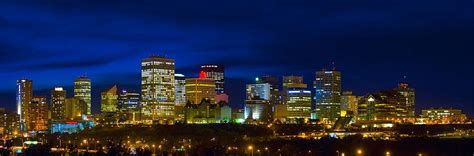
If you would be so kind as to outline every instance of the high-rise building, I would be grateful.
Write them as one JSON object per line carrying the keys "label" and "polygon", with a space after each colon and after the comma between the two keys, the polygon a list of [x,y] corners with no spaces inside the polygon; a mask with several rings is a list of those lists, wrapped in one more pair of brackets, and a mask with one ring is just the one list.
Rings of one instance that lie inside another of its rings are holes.
{"label": "high-rise building", "polygon": [[225,72],[224,67],[221,65],[202,65],[201,67],[201,71],[199,77],[202,78],[209,78],[215,80],[215,84],[216,86],[215,88],[216,94],[221,94],[225,92],[224,90],[225,78],[224,80]]}
{"label": "high-rise building", "polygon": [[65,120],[74,120],[81,119],[81,118],[84,113],[80,111],[82,111],[85,105],[86,107],[87,105],[88,104],[84,102],[84,100],[75,97],[73,98],[66,98],[65,103]]}
{"label": "high-rise building", "polygon": [[293,89],[306,89],[308,84],[304,83],[304,78],[301,76],[285,76],[283,77],[282,88],[282,100],[285,105],[288,100],[287,96],[288,90]]}
{"label": "high-rise building", "polygon": [[410,117],[414,117],[415,115],[415,89],[409,87],[408,83],[400,83],[397,88],[394,88],[394,91],[398,92],[401,95],[400,100],[400,104],[399,104],[401,108],[403,116]]}
{"label": "high-rise building", "polygon": [[352,94],[352,91],[345,91],[342,93],[341,100],[341,115],[345,112],[347,117],[347,115],[352,116],[357,116],[357,110],[358,100],[356,96]]}
{"label": "high-rise building", "polygon": [[118,104],[120,111],[125,112],[131,111],[137,109],[139,105],[140,101],[140,95],[139,93],[125,90],[122,90],[119,95]]}
{"label": "high-rise building", "polygon": [[18,114],[15,112],[7,110],[4,108],[0,108],[0,135],[7,136],[7,137],[10,136],[18,135],[19,133],[19,118],[20,120],[19,114]]}
{"label": "high-rise building", "polygon": [[27,79],[22,79],[17,81],[17,92],[16,97],[17,109],[17,113],[20,117],[20,131],[25,132],[29,129],[27,124],[29,121],[28,114],[29,106],[31,102],[33,94],[32,83],[32,81]]}
{"label": "high-rise building", "polygon": [[48,127],[48,117],[49,111],[46,96],[34,96],[32,99],[29,109],[29,116],[30,120],[28,124],[30,128],[29,131],[47,131]]}
{"label": "high-rise building", "polygon": [[175,103],[176,105],[180,105],[182,106],[186,105],[186,86],[185,88],[186,83],[186,79],[184,75],[182,74],[175,74]]}
{"label": "high-rise building", "polygon": [[91,80],[89,79],[85,76],[79,76],[74,82],[74,97],[79,98],[77,99],[83,100],[86,104],[86,105],[81,107],[81,112],[88,115],[91,114]]}
{"label": "high-rise building", "polygon": [[292,90],[288,90],[287,96],[288,94],[287,109],[287,119],[290,120],[295,120],[302,119],[306,120],[310,119],[311,115],[311,108],[312,96],[311,91],[303,89],[290,89]]}
{"label": "high-rise building", "polygon": [[60,121],[65,119],[65,109],[66,91],[61,87],[55,87],[51,92],[51,107],[52,105],[51,112],[51,117],[53,120]]}
{"label": "high-rise building", "polygon": [[172,121],[174,117],[175,97],[175,60],[161,56],[151,56],[146,58],[141,61],[141,100],[142,114],[144,118],[147,123],[154,120],[160,120],[161,123]]}
{"label": "high-rise building", "polygon": [[265,100],[269,101],[270,99],[271,94],[270,88],[270,84],[266,83],[261,83],[259,84],[248,84],[246,85],[246,89],[247,99],[252,100]]}
{"label": "high-rise building", "polygon": [[266,83],[270,85],[270,96],[269,100],[270,104],[274,106],[279,104],[283,104],[283,102],[281,94],[279,88],[279,82],[277,77],[270,76],[266,75],[266,76],[257,77],[256,79],[256,83],[259,84]]}
{"label": "high-rise building", "polygon": [[361,98],[360,98],[358,106],[358,120],[374,121],[377,120],[395,120],[398,116],[397,117],[398,112],[396,108],[397,103],[398,99],[397,96],[399,95],[395,92],[391,91],[383,91],[381,92],[371,93]]}
{"label": "high-rise building", "polygon": [[215,104],[215,98],[216,94],[215,89],[216,85],[215,84],[215,80],[208,78],[187,78],[185,88],[187,101],[191,103],[192,104],[200,104],[203,99],[210,100],[210,103]]}
{"label": "high-rise building", "polygon": [[321,120],[325,120],[325,119],[333,121],[340,117],[341,91],[341,73],[333,69],[332,71],[328,71],[324,70],[316,72],[316,78],[314,82],[315,92],[316,110],[317,118]]}
{"label": "high-rise building", "polygon": [[118,103],[117,86],[115,85],[106,91],[101,93],[101,112],[106,113],[108,113],[117,112],[118,108]]}

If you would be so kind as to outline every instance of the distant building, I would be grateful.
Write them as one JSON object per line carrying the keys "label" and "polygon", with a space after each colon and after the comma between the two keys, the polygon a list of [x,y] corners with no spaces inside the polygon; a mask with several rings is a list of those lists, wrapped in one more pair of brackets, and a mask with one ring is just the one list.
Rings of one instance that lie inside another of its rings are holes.
{"label": "distant building", "polygon": [[22,132],[26,132],[29,128],[27,123],[29,123],[28,113],[30,102],[31,104],[32,96],[33,96],[32,81],[27,79],[22,79],[17,81],[17,92],[16,97],[17,109],[17,113],[20,117],[20,131]]}
{"label": "distant building", "polygon": [[198,124],[219,123],[225,123],[230,122],[231,118],[232,111],[230,107],[226,105],[213,104],[208,100],[203,100],[201,103],[197,104],[190,104],[186,105],[185,110],[185,122],[188,124]]}
{"label": "distant building", "polygon": [[244,117],[247,123],[248,122],[261,122],[268,123],[273,121],[273,116],[272,107],[269,102],[270,101],[258,99],[247,99],[249,100],[245,100]]}
{"label": "distant building", "polygon": [[270,86],[270,98],[268,99],[270,102],[270,104],[274,106],[279,104],[283,104],[284,100],[283,102],[282,97],[279,88],[279,82],[277,77],[270,76],[266,75],[266,76],[257,77],[256,80],[256,84],[269,84]]}
{"label": "distant building", "polygon": [[122,90],[119,95],[118,103],[119,109],[119,110],[123,112],[129,112],[137,109],[139,105],[140,101],[140,94],[136,92],[124,90]]}
{"label": "distant building", "polygon": [[363,97],[359,100],[358,109],[358,120],[372,121],[379,120],[394,120],[398,119],[396,106],[397,104],[397,94],[398,93],[394,92],[384,91],[386,92],[378,92],[369,94]]}
{"label": "distant building", "polygon": [[161,56],[152,56],[147,58],[146,58],[141,61],[141,94],[142,116],[144,114],[145,122],[150,123],[154,120],[160,120],[160,123],[168,123],[172,121],[174,117],[175,97],[175,60]]}
{"label": "distant building", "polygon": [[175,74],[175,105],[179,105],[184,106],[186,103],[187,102],[186,97],[186,86],[185,88],[186,83],[186,79],[184,75],[182,74]]}
{"label": "distant building", "polygon": [[316,78],[314,82],[315,92],[315,96],[314,98],[316,103],[315,108],[316,106],[316,114],[318,119],[322,120],[326,120],[334,121],[340,117],[341,93],[341,73],[335,70],[329,71],[324,70],[316,72]]}
{"label": "distant building", "polygon": [[402,116],[410,117],[414,117],[415,115],[415,91],[413,88],[409,88],[409,87],[408,83],[403,83],[405,82],[398,84],[398,87],[393,89],[395,91],[402,95],[400,98],[400,102],[399,107],[401,111],[400,114],[402,114]]}
{"label": "distant building", "polygon": [[431,108],[429,109],[423,109],[422,112],[421,117],[427,119],[423,122],[426,124],[460,124],[464,123],[467,119],[466,115],[461,112],[463,111],[459,109],[447,108]]}
{"label": "distant building", "polygon": [[212,65],[208,64],[210,65],[202,65],[201,68],[200,78],[209,78],[214,80],[216,85],[215,90],[216,94],[222,94],[226,91],[224,90],[225,78],[225,71],[223,66],[221,65]]}
{"label": "distant building", "polygon": [[288,110],[286,109],[288,109],[286,104],[279,104],[275,106],[274,107],[274,119],[277,120],[282,121],[280,122],[285,122],[288,115]]}
{"label": "distant building", "polygon": [[229,96],[227,94],[223,93],[224,94],[220,94],[216,95],[215,100],[217,105],[218,104],[222,103],[229,104]]}
{"label": "distant building", "polygon": [[66,91],[61,87],[55,87],[51,92],[51,116],[52,120],[60,121],[65,119],[65,109]]}
{"label": "distant building", "polygon": [[308,120],[309,120],[311,116],[311,106],[312,96],[311,91],[303,89],[290,89],[292,90],[288,90],[287,96],[288,94],[288,100],[286,105],[287,107],[287,120],[291,120],[296,121],[300,119],[304,119],[301,121]]}
{"label": "distant building", "polygon": [[192,104],[200,104],[203,99],[208,100],[213,104],[215,104],[215,98],[216,94],[215,89],[216,85],[215,84],[215,80],[208,78],[187,78],[186,81],[186,87],[185,85],[186,91],[186,95],[187,101],[191,103]]}
{"label": "distant building", "polygon": [[66,98],[65,103],[65,120],[78,120],[82,118],[82,115],[84,115],[82,107],[83,109],[87,104],[82,99],[76,98]]}
{"label": "distant building", "polygon": [[118,108],[118,103],[117,86],[115,85],[110,88],[110,89],[106,91],[101,93],[101,112],[106,113],[108,113],[117,112]]}
{"label": "distant building", "polygon": [[91,114],[91,80],[89,79],[85,76],[81,76],[75,80],[74,83],[74,97],[83,101],[87,104],[83,106],[81,106],[81,112],[88,115]]}
{"label": "distant building", "polygon": [[29,116],[30,120],[29,124],[30,130],[28,131],[38,131],[42,132],[47,131],[48,127],[48,117],[49,111],[48,107],[47,98],[44,96],[34,96],[31,102],[29,112]]}
{"label": "distant building", "polygon": [[265,100],[269,101],[270,99],[271,94],[270,93],[270,84],[266,83],[263,83],[259,84],[247,84],[246,87],[246,96],[250,98],[251,99],[258,99]]}
{"label": "distant building", "polygon": [[20,134],[19,131],[20,126],[19,128],[20,122],[19,124],[20,116],[20,115],[15,112],[6,110],[5,108],[0,108],[0,135],[7,136],[11,136]]}
{"label": "distant building", "polygon": [[353,95],[351,91],[345,91],[342,93],[341,100],[341,115],[343,114],[342,112],[346,113],[345,117],[346,116],[357,116],[357,110],[358,100],[357,96]]}

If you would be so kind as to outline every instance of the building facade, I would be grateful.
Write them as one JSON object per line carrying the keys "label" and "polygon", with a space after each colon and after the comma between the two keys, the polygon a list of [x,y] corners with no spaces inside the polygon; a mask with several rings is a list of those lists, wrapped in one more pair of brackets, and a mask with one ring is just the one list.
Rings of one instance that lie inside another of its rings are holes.
{"label": "building facade", "polygon": [[312,96],[311,91],[303,89],[290,89],[292,90],[288,90],[287,96],[288,94],[288,100],[286,105],[287,107],[287,120],[292,121],[290,120],[296,121],[300,119],[307,120],[309,120],[311,116],[311,108]]}
{"label": "building facade", "polygon": [[87,105],[82,106],[81,108],[81,112],[88,115],[91,114],[91,80],[89,79],[85,76],[81,76],[75,80],[74,83],[74,97],[83,101]]}
{"label": "building facade", "polygon": [[467,116],[461,112],[463,111],[459,109],[447,108],[430,108],[428,109],[423,109],[422,112],[421,117],[426,119],[423,124],[463,124],[467,120]]}
{"label": "building facade", "polygon": [[[345,91],[342,93],[341,100],[341,115],[344,116],[353,116],[353,117],[357,116],[357,110],[358,100],[357,96],[353,95],[352,92],[353,91]],[[347,115],[343,115],[343,113],[345,114]]]}
{"label": "building facade", "polygon": [[202,65],[201,68],[200,78],[209,78],[214,80],[216,85],[215,90],[216,94],[222,94],[226,91],[224,90],[225,82],[225,71],[224,66],[220,65],[213,65],[209,64],[207,65]]}
{"label": "building facade", "polygon": [[22,79],[17,81],[17,91],[16,98],[17,114],[19,115],[20,119],[20,131],[25,133],[28,129],[28,124],[29,120],[28,116],[29,112],[28,113],[29,108],[33,95],[33,87],[32,89],[33,82],[30,80],[26,79]]}
{"label": "building facade", "polygon": [[60,121],[65,119],[65,106],[66,94],[66,90],[63,89],[65,88],[59,87],[55,87],[51,92],[51,119],[53,120]]}
{"label": "building facade", "polygon": [[47,100],[46,96],[34,96],[32,99],[29,110],[29,115],[28,113],[30,120],[28,124],[29,124],[30,130],[28,131],[37,131],[44,132],[48,130],[48,116],[49,112]]}
{"label": "building facade", "polygon": [[324,70],[316,72],[316,78],[314,82],[315,92],[315,104],[317,118],[321,120],[327,120],[334,121],[340,117],[341,93],[341,73],[335,70],[329,71]]}
{"label": "building facade", "polygon": [[185,87],[186,93],[187,103],[196,104],[200,104],[203,99],[208,100],[213,104],[215,104],[215,98],[216,94],[215,89],[216,85],[215,84],[215,80],[208,78],[187,78]]}
{"label": "building facade", "polygon": [[116,84],[106,91],[101,93],[101,112],[106,113],[110,113],[117,112],[118,110],[118,100],[117,89],[118,91]]}
{"label": "building facade", "polygon": [[184,75],[182,74],[175,74],[175,105],[179,105],[184,106],[186,103],[187,102],[186,97],[186,79]]}
{"label": "building facade", "polygon": [[150,123],[150,121],[158,120],[162,123],[172,121],[174,117],[175,97],[175,60],[168,58],[160,56],[152,56],[147,58],[146,58],[141,61],[141,103],[142,115],[144,116],[145,122]]}
{"label": "building facade", "polygon": [[256,79],[256,83],[259,84],[264,84],[266,83],[270,85],[270,96],[269,101],[271,105],[275,106],[281,104],[285,103],[284,102],[282,99],[281,93],[279,87],[279,81],[277,77],[270,76],[266,75],[266,76],[257,77]]}
{"label": "building facade", "polygon": [[270,101],[271,97],[271,90],[270,84],[266,83],[260,83],[258,84],[247,84],[246,87],[246,95],[248,98],[249,99],[257,100],[257,99]]}
{"label": "building facade", "polygon": [[127,112],[135,110],[138,108],[140,101],[140,94],[137,92],[122,90],[119,95],[119,96],[118,102],[119,110],[123,112]]}
{"label": "building facade", "polygon": [[88,104],[83,100],[75,97],[73,98],[66,98],[65,103],[65,115],[64,113],[65,120],[80,120],[82,119],[82,115],[84,115],[83,110],[83,108]]}
{"label": "building facade", "polygon": [[402,115],[408,117],[415,117],[415,89],[409,87],[408,83],[403,83],[400,83],[397,88],[392,89],[397,92],[401,95],[400,98],[400,104],[399,104],[401,112]]}
{"label": "building facade", "polygon": [[19,132],[20,125],[19,121],[20,119],[20,115],[15,112],[7,110],[4,108],[0,108],[0,134],[8,137],[9,136],[13,136],[21,134]]}

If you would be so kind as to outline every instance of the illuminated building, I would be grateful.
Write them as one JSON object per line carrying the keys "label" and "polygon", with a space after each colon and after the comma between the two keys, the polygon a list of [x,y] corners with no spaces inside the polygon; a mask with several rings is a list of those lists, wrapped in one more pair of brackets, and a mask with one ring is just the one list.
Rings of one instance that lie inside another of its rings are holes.
{"label": "illuminated building", "polygon": [[81,112],[88,115],[91,114],[91,81],[85,76],[81,76],[75,80],[74,83],[74,97],[78,99],[82,100],[87,104],[83,106],[81,106]]}
{"label": "illuminated building", "polygon": [[246,93],[248,98],[255,99],[267,100],[268,102],[270,99],[270,84],[266,83],[262,83],[260,84],[247,84],[246,87]]}
{"label": "illuminated building", "polygon": [[285,91],[285,92],[289,89],[293,88],[296,89],[296,88],[303,89],[307,88],[307,84],[304,83],[304,78],[301,76],[284,76],[283,79],[283,91]]}
{"label": "illuminated building", "polygon": [[259,84],[265,84],[265,83],[270,85],[270,98],[268,99],[270,102],[270,104],[274,106],[279,104],[283,104],[283,102],[279,88],[279,83],[278,78],[270,76],[266,75],[268,76],[264,76],[258,77],[256,79],[256,83]]}
{"label": "illuminated building", "polygon": [[175,105],[179,105],[184,106],[186,103],[187,102],[186,97],[186,86],[185,88],[186,83],[186,79],[184,75],[182,74],[175,74]]}
{"label": "illuminated building", "polygon": [[397,101],[397,93],[395,92],[383,91],[385,92],[380,92],[369,94],[363,97],[359,100],[358,109],[358,120],[372,121],[377,120],[392,120],[397,118],[397,111],[396,107]]}
{"label": "illuminated building", "polygon": [[16,99],[17,113],[20,117],[20,131],[25,132],[28,130],[28,124],[29,120],[28,116],[29,112],[28,113],[30,102],[31,104],[32,96],[33,96],[32,81],[26,79],[22,79],[17,81],[17,90]]}
{"label": "illuminated building", "polygon": [[151,56],[146,58],[141,61],[141,100],[142,114],[146,122],[150,123],[150,121],[156,120],[160,120],[160,123],[168,122],[173,120],[174,116],[175,98],[175,61],[172,59],[160,56]]}
{"label": "illuminated building", "polygon": [[397,88],[394,88],[394,91],[398,92],[401,96],[402,95],[400,98],[400,104],[399,102],[400,112],[401,116],[412,117],[416,116],[415,115],[415,90],[409,87],[408,83],[400,83]]}
{"label": "illuminated building", "polygon": [[82,121],[63,121],[53,122],[51,125],[51,133],[69,133],[67,134],[77,133],[85,129],[86,128],[90,128],[95,126],[93,122],[91,121],[86,121],[80,120]]}
{"label": "illuminated building", "polygon": [[218,104],[229,104],[229,96],[227,94],[223,93],[224,94],[220,94],[216,95],[215,100],[217,105]]}
{"label": "illuminated building", "polygon": [[311,91],[302,89],[290,89],[292,90],[288,90],[287,97],[288,100],[286,105],[287,107],[287,119],[289,120],[293,120],[295,121],[299,119],[306,119],[306,120],[310,119],[311,115],[311,108],[312,96]]}
{"label": "illuminated building", "polygon": [[282,121],[282,122],[286,121],[287,115],[288,117],[287,105],[285,104],[279,104],[274,106],[274,119],[277,120]]}
{"label": "illuminated building", "polygon": [[16,134],[14,133],[18,134],[19,130],[19,121],[20,119],[19,114],[16,113],[5,109],[6,108],[0,108],[0,135],[11,136]]}
{"label": "illuminated building", "polygon": [[358,100],[356,96],[352,95],[352,92],[350,91],[345,91],[342,93],[341,100],[341,112],[347,112],[347,114],[353,116],[357,116],[357,110]]}
{"label": "illuminated building", "polygon": [[66,91],[61,87],[55,87],[51,92],[51,107],[52,105],[51,112],[51,116],[52,120],[64,120],[65,118],[65,109]]}
{"label": "illuminated building", "polygon": [[82,99],[76,98],[66,98],[65,103],[65,120],[76,120],[81,119],[81,118],[84,113],[82,113],[83,108],[87,105]]}
{"label": "illuminated building", "polygon": [[225,76],[224,67],[221,65],[202,65],[201,68],[200,78],[209,78],[215,80],[215,84],[216,86],[215,88],[216,94],[220,94],[224,93]]}
{"label": "illuminated building", "polygon": [[29,116],[30,120],[28,124],[29,124],[29,131],[47,131],[48,127],[48,117],[49,111],[47,102],[47,98],[44,96],[34,96],[32,99],[29,109]]}
{"label": "illuminated building", "polygon": [[316,72],[316,77],[314,83],[315,91],[315,95],[314,100],[315,98],[316,106],[315,104],[317,118],[321,120],[329,120],[334,121],[340,117],[341,91],[341,73],[335,70],[329,71],[324,70]]}
{"label": "illuminated building", "polygon": [[200,104],[203,99],[208,100],[213,104],[215,104],[215,98],[216,94],[215,89],[216,85],[214,80],[209,78],[187,78],[185,87],[186,89],[186,95],[187,101],[191,103],[192,104]]}
{"label": "illuminated building", "polygon": [[118,103],[117,86],[115,85],[106,91],[101,93],[101,112],[106,113],[117,112],[118,108]]}
{"label": "illuminated building", "polygon": [[137,109],[139,105],[140,101],[140,95],[139,93],[125,90],[122,90],[119,95],[118,104],[120,111],[125,112],[131,111]]}
{"label": "illuminated building", "polygon": [[185,107],[185,123],[190,124],[200,124],[217,123],[221,123],[230,122],[231,118],[231,115],[232,111],[228,105],[213,104],[208,100],[203,100],[201,103],[197,104],[187,104]]}
{"label": "illuminated building", "polygon": [[431,108],[429,109],[423,109],[422,112],[421,117],[427,119],[423,122],[426,124],[460,124],[464,123],[467,119],[467,117],[465,114],[464,115],[460,109],[446,108]]}

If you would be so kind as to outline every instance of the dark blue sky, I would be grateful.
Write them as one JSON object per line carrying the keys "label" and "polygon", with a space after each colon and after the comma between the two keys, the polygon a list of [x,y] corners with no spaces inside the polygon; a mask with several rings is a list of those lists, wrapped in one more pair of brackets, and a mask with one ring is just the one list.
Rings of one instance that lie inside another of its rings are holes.
{"label": "dark blue sky", "polygon": [[331,62],[336,62],[337,69],[343,73],[343,90],[352,90],[359,96],[371,91],[393,88],[406,74],[408,82],[417,90],[417,110],[428,107],[447,106],[461,108],[470,114],[474,114],[473,99],[473,56],[474,2],[470,0],[423,0],[419,1],[397,0],[325,0],[303,1],[165,1],[82,1],[0,1],[0,106],[13,109],[15,105],[15,80],[24,77],[34,80],[35,94],[48,94],[49,89],[57,85],[68,87],[70,94],[73,81],[78,75],[87,74],[93,81],[93,110],[99,110],[99,92],[116,82],[126,88],[138,89],[140,81],[140,59],[151,54],[160,54],[176,59],[177,72],[190,76],[197,76],[199,64],[218,63],[226,65],[227,88],[234,106],[242,104],[245,94],[244,85],[256,76],[268,74],[279,76],[291,74],[305,76],[305,80],[311,84],[316,70],[331,67]]}

